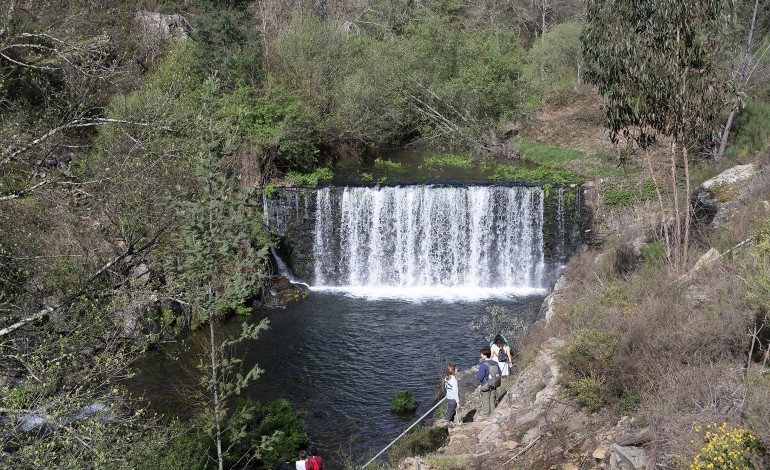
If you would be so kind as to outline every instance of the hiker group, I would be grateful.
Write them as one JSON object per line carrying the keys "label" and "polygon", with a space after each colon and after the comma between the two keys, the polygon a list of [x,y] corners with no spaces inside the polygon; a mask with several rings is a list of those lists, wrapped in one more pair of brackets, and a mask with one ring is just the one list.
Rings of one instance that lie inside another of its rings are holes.
{"label": "hiker group", "polygon": [[512,368],[512,356],[509,343],[505,337],[498,333],[489,346],[482,347],[480,351],[480,365],[476,375],[480,388],[482,408],[483,415],[489,415],[496,406],[498,402],[498,389],[501,384],[503,376],[509,376]]}
{"label": "hiker group", "polygon": [[[498,390],[502,382],[502,377],[510,375],[512,368],[512,355],[510,345],[507,339],[502,334],[498,334],[490,344],[480,349],[480,365],[476,375],[479,386],[483,415],[489,415],[498,404]],[[446,369],[445,386],[446,391],[447,409],[444,419],[450,423],[457,418],[457,410],[460,406],[458,386],[456,376],[457,368],[455,364],[449,364]]]}
{"label": "hiker group", "polygon": [[280,462],[274,466],[274,470],[324,470],[324,459],[319,455],[316,447],[312,447],[309,452],[304,450],[300,451],[298,460],[294,461],[292,459],[292,455],[288,454],[285,458],[284,462]]}

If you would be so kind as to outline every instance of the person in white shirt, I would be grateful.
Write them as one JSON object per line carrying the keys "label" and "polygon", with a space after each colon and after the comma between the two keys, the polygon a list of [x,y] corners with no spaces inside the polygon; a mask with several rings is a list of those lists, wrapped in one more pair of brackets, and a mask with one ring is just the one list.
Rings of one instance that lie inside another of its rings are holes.
{"label": "person in white shirt", "polygon": [[446,391],[447,409],[445,413],[444,418],[448,423],[452,422],[460,405],[459,400],[459,393],[457,379],[456,380],[457,365],[449,363],[446,369],[444,382]]}
{"label": "person in white shirt", "polygon": [[509,376],[512,366],[512,356],[511,349],[506,338],[499,333],[494,339],[491,347],[492,358],[498,362],[502,376]]}
{"label": "person in white shirt", "polygon": [[307,451],[303,450],[299,452],[299,458],[300,459],[295,462],[296,470],[306,470],[306,461]]}

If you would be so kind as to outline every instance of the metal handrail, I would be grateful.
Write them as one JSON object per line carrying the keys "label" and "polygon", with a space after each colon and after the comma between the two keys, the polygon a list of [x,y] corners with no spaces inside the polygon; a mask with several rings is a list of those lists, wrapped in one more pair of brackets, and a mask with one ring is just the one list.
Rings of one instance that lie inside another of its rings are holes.
{"label": "metal handrail", "polygon": [[365,464],[361,468],[361,470],[365,468],[375,460],[389,448],[401,438],[408,433],[411,429],[432,412],[442,403],[447,399],[444,397],[436,403],[432,408],[418,419],[396,438],[392,441],[384,448],[372,458]]}

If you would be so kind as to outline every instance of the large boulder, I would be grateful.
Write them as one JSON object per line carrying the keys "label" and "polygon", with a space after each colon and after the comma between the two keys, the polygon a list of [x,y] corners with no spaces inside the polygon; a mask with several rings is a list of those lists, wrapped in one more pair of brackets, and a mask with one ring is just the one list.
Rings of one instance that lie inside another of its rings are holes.
{"label": "large boulder", "polygon": [[610,470],[653,470],[654,464],[650,459],[646,451],[642,447],[624,446],[614,444],[609,447],[611,452],[610,459]]}
{"label": "large boulder", "polygon": [[758,174],[767,177],[764,167],[760,172],[754,164],[739,165],[726,170],[717,176],[706,181],[695,189],[692,193],[690,199],[694,220],[706,224],[716,221],[718,225],[725,221],[726,213],[734,206],[741,203],[744,191],[756,183]]}

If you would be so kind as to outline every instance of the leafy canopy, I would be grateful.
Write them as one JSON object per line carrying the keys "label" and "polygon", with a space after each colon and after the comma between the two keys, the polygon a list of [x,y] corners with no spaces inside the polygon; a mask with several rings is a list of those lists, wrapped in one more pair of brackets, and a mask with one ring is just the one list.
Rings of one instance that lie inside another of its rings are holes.
{"label": "leafy canopy", "polygon": [[[715,129],[715,120],[720,117],[728,85],[724,69],[728,64],[724,57],[733,20],[733,0],[700,0],[676,1],[642,0],[631,2],[620,0],[587,0],[587,23],[581,38],[586,61],[585,81],[597,86],[607,102],[607,119],[612,138],[617,141],[619,135],[634,138],[642,147],[651,142],[658,132],[686,144],[692,144],[709,136]],[[639,133],[632,136],[631,128],[637,128]]]}

